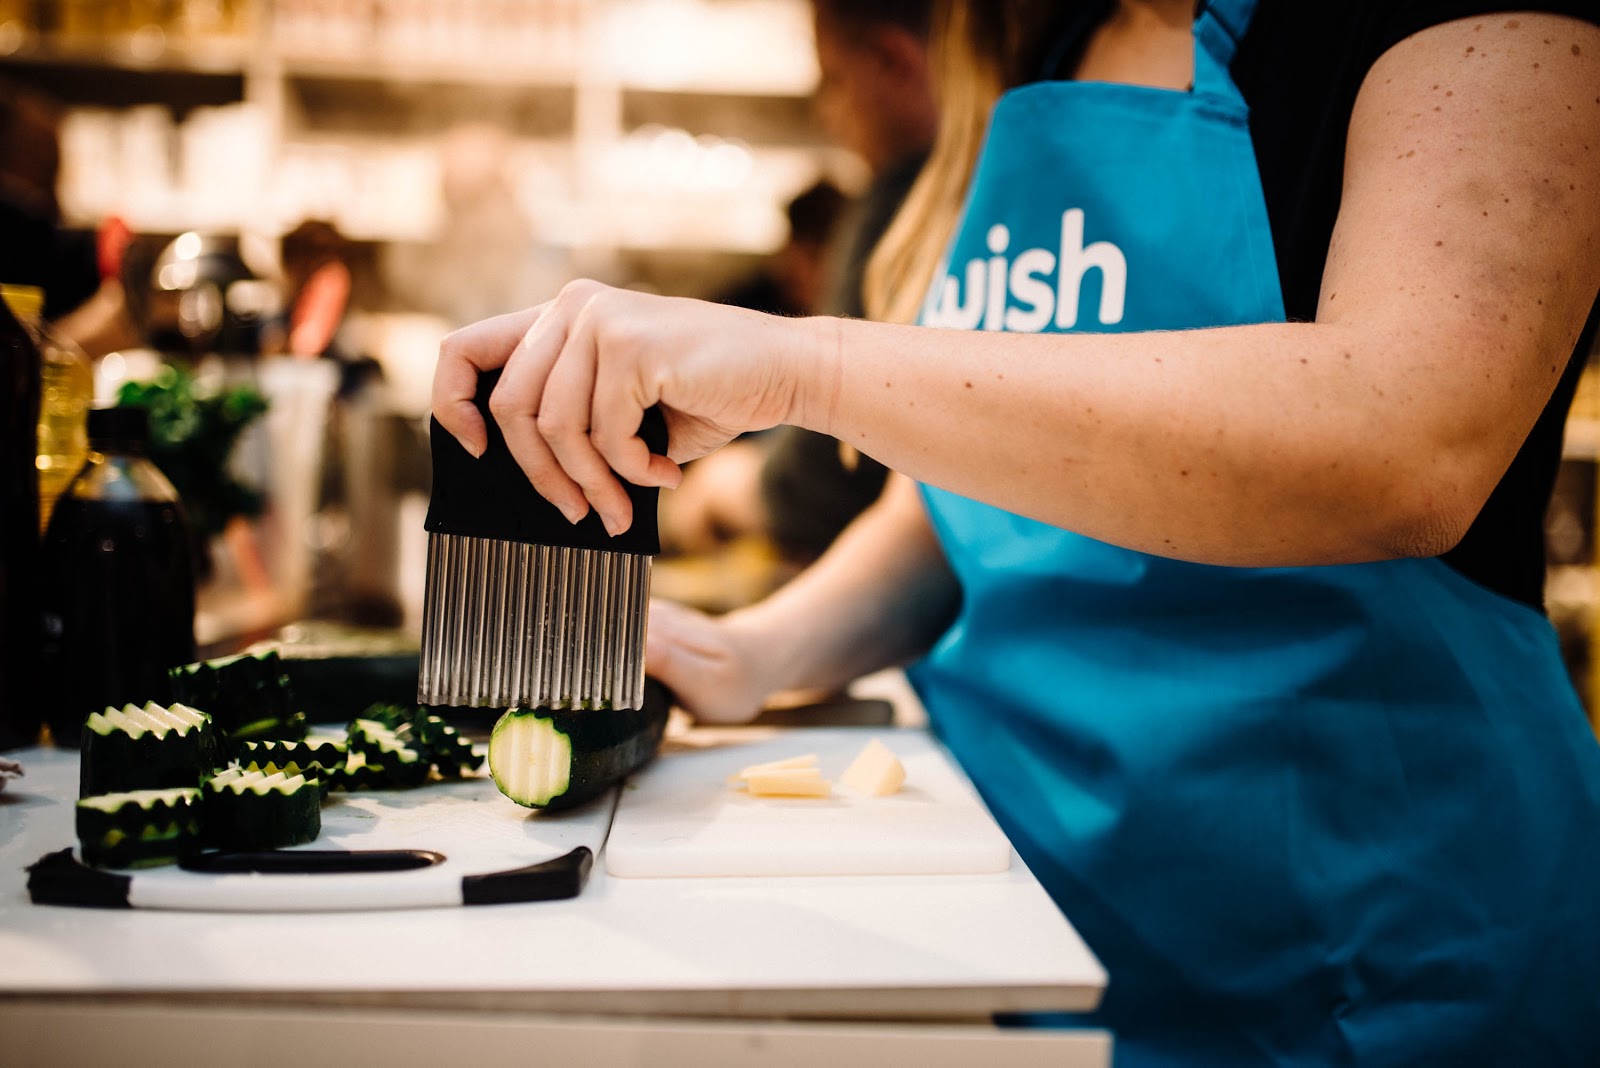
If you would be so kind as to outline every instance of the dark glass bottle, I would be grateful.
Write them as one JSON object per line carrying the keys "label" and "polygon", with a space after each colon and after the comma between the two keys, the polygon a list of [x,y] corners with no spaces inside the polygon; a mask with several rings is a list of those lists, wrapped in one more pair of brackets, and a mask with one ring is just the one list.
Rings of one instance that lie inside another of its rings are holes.
{"label": "dark glass bottle", "polygon": [[0,750],[37,742],[41,720],[38,679],[39,645],[39,487],[35,460],[41,384],[41,360],[26,330],[4,301],[0,299]]}
{"label": "dark glass bottle", "polygon": [[193,551],[186,517],[171,483],[144,454],[149,431],[147,412],[141,408],[93,409],[89,415],[90,458],[56,504],[44,541],[44,630],[50,694],[44,716],[57,745],[77,746],[87,714],[112,706],[170,701],[166,669],[195,660]]}

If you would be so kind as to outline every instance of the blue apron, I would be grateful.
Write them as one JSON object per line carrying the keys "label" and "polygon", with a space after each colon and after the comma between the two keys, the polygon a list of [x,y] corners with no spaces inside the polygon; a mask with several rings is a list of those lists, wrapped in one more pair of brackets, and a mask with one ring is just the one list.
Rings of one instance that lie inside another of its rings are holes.
{"label": "blue apron", "polygon": [[[1030,866],[1107,966],[1111,985],[1093,1023],[1117,1032],[1119,1066],[1216,1064],[1555,1065],[1600,1063],[1600,757],[1543,616],[1472,583],[1436,559],[1306,568],[1238,569],[1189,564],[1122,549],[929,487],[925,504],[964,592],[958,621],[911,674],[932,720]],[[1008,331],[1148,331],[1283,321],[1284,311],[1244,103],[1227,70],[1254,0],[1217,0],[1196,18],[1195,87],[1187,93],[1113,84],[1044,81],[1009,92],[997,104],[960,227],[923,310],[923,323]]]}

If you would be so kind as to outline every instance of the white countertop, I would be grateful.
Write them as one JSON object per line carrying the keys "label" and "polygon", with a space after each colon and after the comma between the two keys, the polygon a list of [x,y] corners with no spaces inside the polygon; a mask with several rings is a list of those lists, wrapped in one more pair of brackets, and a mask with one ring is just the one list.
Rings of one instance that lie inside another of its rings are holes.
{"label": "white countertop", "polygon": [[77,753],[30,749],[13,755],[28,769],[0,797],[0,995],[198,996],[219,1001],[406,1005],[583,1013],[810,1018],[981,1018],[1002,1010],[1090,1010],[1098,1001],[1106,975],[1021,862],[995,875],[676,879],[611,879],[598,861],[582,894],[572,901],[363,913],[219,914],[35,906],[27,899],[25,865],[72,843]]}

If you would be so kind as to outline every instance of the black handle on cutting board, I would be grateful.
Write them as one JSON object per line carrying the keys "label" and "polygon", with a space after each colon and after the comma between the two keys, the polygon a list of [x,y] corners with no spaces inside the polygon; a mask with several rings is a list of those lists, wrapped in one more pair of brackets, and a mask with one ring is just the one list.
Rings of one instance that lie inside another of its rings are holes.
{"label": "black handle on cutting board", "polygon": [[[593,853],[587,846],[578,846],[564,855],[545,862],[509,870],[460,877],[459,905],[483,905],[562,900],[579,895],[593,867]],[[138,875],[100,870],[84,864],[67,848],[47,854],[28,868],[27,888],[33,904],[101,908],[138,908],[134,890]],[[302,879],[350,873],[356,868],[313,867],[290,874],[294,861],[272,871],[253,869],[256,877],[269,880],[292,880],[299,886]],[[370,904],[343,902],[335,908],[397,908],[450,903],[429,892],[410,902],[384,891]],[[347,865],[362,853],[383,854],[392,862],[398,854],[438,856],[427,850],[381,850],[377,851],[304,851],[301,855],[323,853],[327,859],[343,853]],[[291,907],[297,912],[319,907],[299,894]],[[170,900],[162,908],[185,907]],[[296,855],[291,851],[280,854],[285,858]]]}

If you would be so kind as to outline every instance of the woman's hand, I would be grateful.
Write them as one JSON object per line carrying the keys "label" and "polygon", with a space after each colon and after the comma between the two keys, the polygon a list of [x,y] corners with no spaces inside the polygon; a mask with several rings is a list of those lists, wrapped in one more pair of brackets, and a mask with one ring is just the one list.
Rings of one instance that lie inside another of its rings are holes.
{"label": "woman's hand", "polygon": [[[693,300],[654,296],[582,281],[567,285],[554,300],[527,311],[491,319],[456,332],[444,340],[433,384],[433,411],[440,424],[476,455],[486,446],[485,427],[473,401],[478,373],[503,367],[505,371],[488,404],[510,450],[536,489],[575,523],[593,506],[612,535],[632,524],[631,506],[617,476],[637,485],[672,487],[681,479],[679,464],[706,454],[742,433],[796,420],[814,352],[832,351],[811,341],[801,322]],[[659,403],[667,419],[669,456],[653,456],[637,433],[644,410]]]}
{"label": "woman's hand", "polygon": [[673,690],[681,706],[701,722],[734,724],[748,722],[758,713],[765,699],[775,688],[760,653],[764,643],[754,641],[726,617],[715,618],[672,602],[651,601],[647,633],[646,664],[648,673]]}

